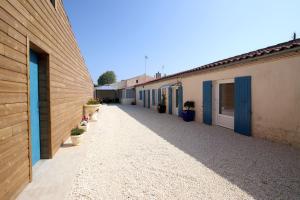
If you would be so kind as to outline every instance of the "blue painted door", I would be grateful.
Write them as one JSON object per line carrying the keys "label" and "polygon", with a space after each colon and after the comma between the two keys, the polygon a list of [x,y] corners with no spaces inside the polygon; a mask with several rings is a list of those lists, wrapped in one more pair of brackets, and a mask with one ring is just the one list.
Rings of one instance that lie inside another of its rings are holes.
{"label": "blue painted door", "polygon": [[146,104],[146,91],[144,89],[143,94],[143,105],[145,108]]}
{"label": "blue painted door", "polygon": [[178,116],[181,117],[181,115],[183,108],[183,88],[184,87],[180,86],[178,88]]}
{"label": "blue painted door", "polygon": [[155,104],[155,89],[152,89],[152,106],[156,105]]}
{"label": "blue painted door", "polygon": [[147,93],[149,94],[147,94],[148,98],[148,100],[147,107],[150,108],[150,91],[149,89]]}
{"label": "blue painted door", "polygon": [[210,125],[212,124],[212,81],[204,81],[203,84],[203,123]]}
{"label": "blue painted door", "polygon": [[168,108],[169,114],[172,114],[172,87],[169,87],[168,90]]}
{"label": "blue painted door", "polygon": [[32,160],[32,165],[34,165],[39,159],[40,161],[40,126],[39,121],[40,123],[39,108],[39,89],[38,66],[38,55],[34,52],[31,49],[30,54],[30,122],[31,128],[30,126],[31,134],[31,140]]}
{"label": "blue painted door", "polygon": [[234,116],[234,131],[241,134],[248,136],[251,136],[251,78],[250,76],[246,76],[244,77],[237,77],[235,78],[234,89],[234,99],[235,103]]}
{"label": "blue painted door", "polygon": [[161,89],[158,89],[158,104],[162,103],[161,102]]}

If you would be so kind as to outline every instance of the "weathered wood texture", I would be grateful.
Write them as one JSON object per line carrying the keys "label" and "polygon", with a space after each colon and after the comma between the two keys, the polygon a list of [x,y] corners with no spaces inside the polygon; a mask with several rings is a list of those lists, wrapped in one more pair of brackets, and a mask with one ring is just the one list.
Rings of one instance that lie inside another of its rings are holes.
{"label": "weathered wood texture", "polygon": [[[69,135],[71,129],[78,124],[82,114],[82,106],[87,100],[93,96],[93,84],[81,54],[62,4],[61,0],[56,0],[56,4],[55,9],[49,0],[1,0],[0,3],[0,189],[0,199],[14,199],[18,193],[30,180],[30,162],[29,158],[30,154],[28,123],[29,118],[28,107],[28,82],[27,74],[28,68],[27,55],[29,47],[27,41],[28,36],[30,44],[34,44],[48,54],[48,59],[50,87],[47,88],[47,83],[41,83],[43,90],[40,89],[41,105],[41,154],[42,158],[53,156],[63,142]],[[47,132],[52,132],[49,140]],[[50,99],[47,104],[47,98]]]}

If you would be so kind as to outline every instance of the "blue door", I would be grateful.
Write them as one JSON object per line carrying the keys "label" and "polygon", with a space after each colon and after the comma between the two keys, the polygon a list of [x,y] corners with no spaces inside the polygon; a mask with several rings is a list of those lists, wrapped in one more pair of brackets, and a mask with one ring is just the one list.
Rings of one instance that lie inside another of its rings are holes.
{"label": "blue door", "polygon": [[39,109],[39,90],[38,65],[38,55],[30,49],[30,122],[31,128],[30,126],[31,138],[32,162],[32,166],[33,165],[39,160],[40,160],[40,138]]}
{"label": "blue door", "polygon": [[144,89],[143,94],[143,107],[147,106],[146,105],[146,91]]}
{"label": "blue door", "polygon": [[149,89],[147,93],[149,94],[147,94],[148,98],[148,100],[147,107],[150,108],[150,91]]}
{"label": "blue door", "polygon": [[158,104],[161,104],[161,89],[158,89]]}
{"label": "blue door", "polygon": [[172,87],[169,87],[168,90],[168,106],[169,114],[172,114]]}
{"label": "blue door", "polygon": [[181,114],[183,110],[183,88],[184,87],[180,86],[178,88],[178,115],[180,118],[182,114]]}
{"label": "blue door", "polygon": [[155,106],[155,89],[152,89],[152,106]]}
{"label": "blue door", "polygon": [[212,123],[212,81],[204,81],[203,84],[203,122],[206,124],[211,125]]}
{"label": "blue door", "polygon": [[235,101],[234,107],[235,105],[234,114],[234,131],[241,134],[248,136],[251,136],[251,78],[250,76],[246,76],[244,77],[237,77],[235,78],[234,89],[234,103]]}

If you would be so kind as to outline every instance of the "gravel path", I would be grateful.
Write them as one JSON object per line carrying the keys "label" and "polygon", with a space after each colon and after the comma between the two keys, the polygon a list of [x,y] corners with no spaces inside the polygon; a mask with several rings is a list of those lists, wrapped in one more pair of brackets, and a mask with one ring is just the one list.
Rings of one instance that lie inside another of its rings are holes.
{"label": "gravel path", "polygon": [[135,106],[102,106],[97,123],[89,134],[88,141],[87,156],[79,163],[80,167],[73,181],[72,188],[66,199],[80,199],[300,199],[300,150],[290,148],[290,147],[236,134],[229,130],[219,127],[211,127],[197,123],[185,123],[177,117],[159,113]]}

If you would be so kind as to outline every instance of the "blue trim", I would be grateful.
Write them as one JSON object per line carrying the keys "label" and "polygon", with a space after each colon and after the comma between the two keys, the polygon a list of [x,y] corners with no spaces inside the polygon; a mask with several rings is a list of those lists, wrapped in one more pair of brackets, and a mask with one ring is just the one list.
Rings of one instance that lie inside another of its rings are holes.
{"label": "blue trim", "polygon": [[237,77],[235,78],[234,89],[234,99],[235,103],[234,118],[234,131],[243,135],[250,136],[251,136],[251,78],[250,76],[246,76],[244,77]]}
{"label": "blue trim", "polygon": [[146,92],[147,91],[143,90],[143,107],[146,107]]}
{"label": "blue trim", "polygon": [[34,51],[30,50],[30,125],[31,141],[32,161],[32,165],[36,164],[37,161],[40,160],[40,122],[39,103],[39,81],[38,70],[39,66],[38,65],[38,55]]}
{"label": "blue trim", "polygon": [[212,81],[204,81],[203,84],[203,123],[210,125],[212,124]]}
{"label": "blue trim", "polygon": [[148,100],[147,107],[150,108],[150,91],[149,89],[147,93],[149,94],[147,94],[148,98]]}
{"label": "blue trim", "polygon": [[169,87],[168,90],[168,110],[169,114],[172,114],[172,87]]}
{"label": "blue trim", "polygon": [[152,89],[152,105],[155,106],[155,89]]}
{"label": "blue trim", "polygon": [[183,106],[183,88],[184,87],[180,86],[178,88],[178,116],[180,117],[182,116]]}

